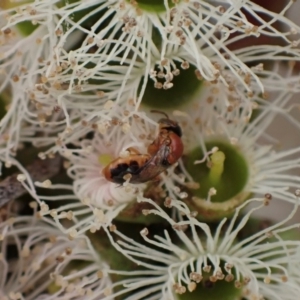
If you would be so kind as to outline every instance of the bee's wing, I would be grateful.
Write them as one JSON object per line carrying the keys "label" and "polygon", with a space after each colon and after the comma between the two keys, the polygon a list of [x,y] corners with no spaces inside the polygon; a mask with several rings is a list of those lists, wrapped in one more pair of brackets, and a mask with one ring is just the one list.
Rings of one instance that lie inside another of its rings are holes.
{"label": "bee's wing", "polygon": [[166,158],[169,154],[169,147],[168,147],[164,145],[157,151],[157,153],[150,158],[146,163],[132,174],[133,176],[131,180],[129,181],[132,183],[139,183],[146,182],[154,178],[158,175],[164,171],[170,166]]}

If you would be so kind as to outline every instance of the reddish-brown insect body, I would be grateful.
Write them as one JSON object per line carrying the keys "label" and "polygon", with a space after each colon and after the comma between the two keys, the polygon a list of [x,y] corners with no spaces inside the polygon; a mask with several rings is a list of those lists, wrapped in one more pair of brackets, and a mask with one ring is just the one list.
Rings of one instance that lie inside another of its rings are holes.
{"label": "reddish-brown insect body", "polygon": [[[155,155],[162,146],[165,145],[169,148],[169,153],[166,158],[169,164],[171,165],[175,163],[182,156],[183,152],[183,144],[181,139],[182,131],[178,123],[168,118],[163,118],[158,121],[159,125],[159,134],[157,138],[149,145],[148,150],[149,155]],[[157,111],[152,111],[155,112]]]}
{"label": "reddish-brown insect body", "polygon": [[164,114],[167,117],[159,120],[159,133],[156,139],[148,147],[148,154],[139,154],[136,150],[132,149],[130,151],[130,156],[123,158],[118,158],[113,161],[103,169],[103,174],[108,181],[121,184],[125,182],[128,177],[130,183],[142,183],[153,179],[166,170],[166,169],[179,160],[183,153],[183,144],[181,139],[182,133],[181,129],[177,122],[170,120],[166,114],[158,111],[151,111]]}
{"label": "reddish-brown insect body", "polygon": [[131,154],[127,157],[123,158],[118,158],[114,160],[104,168],[102,172],[107,180],[116,183],[121,184],[126,181],[126,175],[131,174],[130,183],[140,183],[136,179],[142,166],[144,166],[151,158],[151,156],[147,154]]}

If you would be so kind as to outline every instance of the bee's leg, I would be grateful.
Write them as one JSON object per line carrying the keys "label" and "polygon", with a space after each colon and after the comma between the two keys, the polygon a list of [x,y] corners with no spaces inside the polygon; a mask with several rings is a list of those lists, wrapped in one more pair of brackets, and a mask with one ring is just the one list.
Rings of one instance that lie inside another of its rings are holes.
{"label": "bee's leg", "polygon": [[154,184],[158,184],[161,180],[162,182],[162,177],[159,175],[158,175],[152,179],[152,181]]}
{"label": "bee's leg", "polygon": [[134,155],[134,154],[138,155],[141,154],[139,151],[132,147],[130,147],[126,149],[130,154],[130,155]]}

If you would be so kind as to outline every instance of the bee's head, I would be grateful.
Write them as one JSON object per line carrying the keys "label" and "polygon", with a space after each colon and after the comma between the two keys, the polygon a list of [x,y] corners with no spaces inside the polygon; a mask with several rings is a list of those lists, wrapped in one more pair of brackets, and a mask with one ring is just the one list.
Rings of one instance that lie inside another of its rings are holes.
{"label": "bee's head", "polygon": [[174,121],[169,118],[167,114],[161,111],[155,110],[151,110],[151,112],[163,114],[166,118],[163,118],[158,121],[159,125],[160,123],[161,128],[168,130],[173,132],[180,137],[182,136],[182,132],[181,128],[176,121]]}
{"label": "bee's head", "polygon": [[178,135],[180,137],[182,136],[182,132],[181,128],[178,124],[178,123],[170,119],[166,119],[164,118],[162,119],[161,119],[157,122],[160,124],[161,128],[165,129],[169,131],[171,131]]}

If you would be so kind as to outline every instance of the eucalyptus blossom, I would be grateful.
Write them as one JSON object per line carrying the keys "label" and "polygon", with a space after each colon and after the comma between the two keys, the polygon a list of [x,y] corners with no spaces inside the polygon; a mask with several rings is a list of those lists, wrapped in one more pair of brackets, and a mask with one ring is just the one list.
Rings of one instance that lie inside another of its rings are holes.
{"label": "eucalyptus blossom", "polygon": [[[299,104],[294,99],[300,92],[299,76],[293,68],[300,60],[298,45],[300,27],[288,18],[288,10],[293,9],[294,0],[283,2],[281,11],[276,12],[250,1],[168,1],[81,0],[77,1],[36,0],[0,3],[0,169],[2,178],[0,184],[0,299],[48,300],[55,299],[126,299],[211,300],[259,299],[293,300],[299,296],[300,241],[296,231],[300,225],[294,221],[299,202],[299,188],[300,146],[279,148],[281,139],[269,133],[269,129],[278,125],[278,116],[283,116],[299,133]],[[176,149],[171,146],[173,133],[184,142],[184,152],[177,163],[165,166],[159,177],[151,176],[162,166],[134,160],[135,171],[129,167],[134,153],[157,158],[165,164]],[[288,216],[279,213],[279,220],[273,223],[268,220],[274,213],[274,199],[294,206]],[[110,166],[117,172],[121,164],[127,167],[124,184],[116,184]],[[182,130],[182,136],[168,126],[163,128],[161,118],[172,119]],[[167,151],[154,153],[147,149],[155,141]],[[134,184],[129,181],[132,174],[145,177],[144,184]],[[34,213],[28,216],[27,203]],[[257,217],[264,207],[264,217]],[[149,172],[142,172],[147,165]]]}
{"label": "eucalyptus blossom", "polygon": [[[159,216],[172,226],[170,230],[165,230],[153,236],[146,226],[140,233],[144,243],[139,243],[123,234],[122,229],[114,228],[112,232],[107,231],[114,246],[125,256],[140,267],[146,269],[135,276],[128,270],[127,275],[133,277],[123,289],[132,294],[127,299],[215,299],[222,290],[222,299],[259,299],[263,298],[282,299],[292,299],[299,293],[298,276],[294,273],[292,265],[299,265],[299,240],[286,240],[282,237],[284,233],[299,227],[298,223],[290,226],[286,223],[296,214],[299,200],[294,197],[295,205],[290,214],[274,225],[267,226],[241,239],[240,235],[247,226],[251,224],[251,216],[258,210],[267,205],[271,208],[270,193],[263,198],[252,198],[237,208],[231,220],[222,219],[214,231],[207,224],[200,222],[195,218],[196,213],[189,210],[187,206],[181,201],[175,200],[166,200],[165,205],[177,209],[185,218],[181,221],[175,221],[159,206],[150,199],[140,198],[140,201],[150,202],[155,208],[143,211],[145,215],[154,214]],[[251,203],[256,205],[241,217],[241,210]]]}
{"label": "eucalyptus blossom", "polygon": [[[110,288],[111,282],[107,271],[109,268],[100,258],[90,243],[87,237],[81,236],[76,239],[72,240],[62,233],[55,225],[55,223],[47,219],[41,220],[34,216],[15,216],[8,212],[8,218],[1,219],[0,232],[1,249],[0,256],[0,299],[77,299],[92,299],[92,295],[98,299],[105,299],[105,295],[110,293]],[[36,211],[37,204],[33,201],[30,206]],[[13,256],[9,255],[12,250],[18,253]]]}

